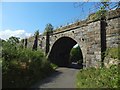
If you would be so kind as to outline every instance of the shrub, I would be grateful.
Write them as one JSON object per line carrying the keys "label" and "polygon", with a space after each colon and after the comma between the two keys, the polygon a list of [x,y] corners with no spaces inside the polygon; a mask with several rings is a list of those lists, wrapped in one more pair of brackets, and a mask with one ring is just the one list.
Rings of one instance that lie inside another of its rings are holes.
{"label": "shrub", "polygon": [[52,63],[50,64],[53,69],[55,69],[59,67],[55,64]]}
{"label": "shrub", "polygon": [[48,73],[51,73],[53,69],[52,68],[50,64],[47,60],[43,53],[40,51],[33,51],[29,49],[23,49],[17,46],[18,45],[13,45],[5,41],[6,42],[2,42],[3,46],[2,53],[2,59],[1,57],[2,63],[2,79],[3,77],[2,82],[3,80],[2,85],[2,87],[5,88],[17,88],[28,87],[32,84],[38,80],[40,80],[48,76]]}
{"label": "shrub", "polygon": [[77,77],[77,87],[80,88],[117,88],[118,86],[118,78],[120,78],[118,75],[118,67],[115,65],[114,65],[109,68],[101,68],[95,69],[97,68],[92,68],[81,70],[78,72]]}

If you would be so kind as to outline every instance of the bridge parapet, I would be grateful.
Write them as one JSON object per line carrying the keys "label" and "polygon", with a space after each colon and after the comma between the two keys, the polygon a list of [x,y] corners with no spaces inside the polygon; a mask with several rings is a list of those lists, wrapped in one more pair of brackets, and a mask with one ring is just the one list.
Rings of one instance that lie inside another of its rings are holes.
{"label": "bridge parapet", "polygon": [[[54,30],[53,33],[54,34],[60,33],[63,32],[74,29],[79,27],[83,27],[88,25],[90,23],[95,22],[101,20],[98,18],[93,19],[95,18],[93,17],[97,17],[95,13],[91,14],[87,17],[87,19],[80,21],[78,21],[72,24],[59,28]],[[120,9],[115,9],[117,10],[113,10],[107,11],[106,16],[107,21],[108,20],[119,17],[120,15]]]}

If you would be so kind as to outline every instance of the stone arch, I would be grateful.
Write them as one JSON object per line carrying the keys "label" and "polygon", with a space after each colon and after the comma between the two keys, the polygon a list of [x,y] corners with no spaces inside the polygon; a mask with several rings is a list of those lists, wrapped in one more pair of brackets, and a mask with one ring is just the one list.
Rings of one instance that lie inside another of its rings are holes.
{"label": "stone arch", "polygon": [[83,59],[83,63],[84,61],[84,57],[86,56],[83,56],[84,55],[82,50],[84,49],[81,48],[82,44],[81,46],[77,41],[78,40],[76,40],[71,37],[67,36],[63,36],[63,37],[58,38],[53,44],[51,47],[51,49],[48,55],[49,60],[53,63],[58,65],[59,66],[67,66],[69,63],[70,52],[74,45],[78,44],[80,46],[81,50]]}

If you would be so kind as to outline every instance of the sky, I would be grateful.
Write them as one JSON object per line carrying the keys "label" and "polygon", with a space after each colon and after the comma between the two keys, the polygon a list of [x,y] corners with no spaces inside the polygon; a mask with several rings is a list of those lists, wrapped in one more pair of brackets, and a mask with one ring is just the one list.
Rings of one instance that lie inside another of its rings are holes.
{"label": "sky", "polygon": [[39,30],[40,33],[43,33],[46,26],[46,24],[50,23],[52,24],[54,28],[58,27],[62,25],[63,26],[67,24],[67,23],[71,23],[76,21],[77,19],[82,20],[86,18],[91,12],[90,13],[90,8],[93,7],[91,10],[94,9],[93,4],[96,2],[92,3],[92,2],[82,4],[84,3],[82,1],[81,3],[75,2],[4,2],[0,3],[0,8],[2,12],[1,14],[0,12],[0,17],[2,16],[2,24],[0,24],[0,38],[4,39],[8,39],[10,36],[14,36],[24,38],[28,37],[35,34],[33,33],[37,30]]}

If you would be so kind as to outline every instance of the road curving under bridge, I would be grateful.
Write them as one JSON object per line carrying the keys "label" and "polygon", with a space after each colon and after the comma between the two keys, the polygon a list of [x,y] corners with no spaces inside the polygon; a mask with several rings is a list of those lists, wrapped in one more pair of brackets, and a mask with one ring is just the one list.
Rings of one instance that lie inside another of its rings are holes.
{"label": "road curving under bridge", "polygon": [[49,77],[39,82],[31,87],[32,88],[76,88],[76,84],[75,86],[76,82],[75,84],[76,80],[76,75],[79,70],[80,69],[77,69],[69,67],[70,68],[64,67],[60,67],[56,69],[55,73],[54,73]]}

